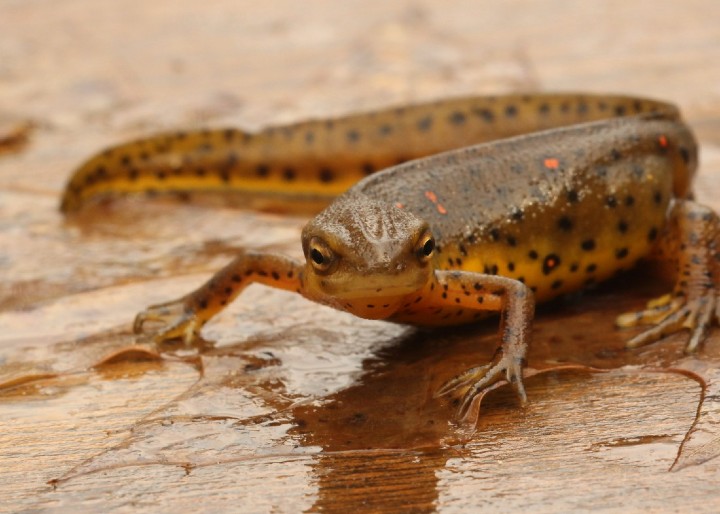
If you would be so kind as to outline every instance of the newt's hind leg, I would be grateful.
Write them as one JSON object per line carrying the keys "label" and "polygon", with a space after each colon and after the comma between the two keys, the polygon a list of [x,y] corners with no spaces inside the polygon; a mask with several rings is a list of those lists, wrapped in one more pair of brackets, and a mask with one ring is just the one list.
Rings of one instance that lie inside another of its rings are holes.
{"label": "newt's hind leg", "polygon": [[620,315],[616,322],[618,326],[625,327],[647,324],[654,326],[628,341],[627,347],[638,347],[655,341],[686,328],[691,331],[686,351],[691,353],[706,339],[713,322],[720,322],[720,217],[709,208],[688,200],[676,200],[671,208],[668,226],[658,248],[661,258],[672,258],[677,261],[677,279],[673,292],[651,301],[645,310]]}
{"label": "newt's hind leg", "polygon": [[[242,252],[235,259],[214,275],[211,279],[198,289],[174,301],[150,306],[136,316],[133,326],[135,333],[147,333],[158,343],[178,338],[182,338],[187,345],[196,340],[203,325],[228,304],[249,284],[255,282],[286,290],[300,291],[302,287],[301,266],[298,262],[283,256],[253,252]],[[161,323],[160,328],[147,330],[145,325],[149,322],[153,323],[157,322]]]}

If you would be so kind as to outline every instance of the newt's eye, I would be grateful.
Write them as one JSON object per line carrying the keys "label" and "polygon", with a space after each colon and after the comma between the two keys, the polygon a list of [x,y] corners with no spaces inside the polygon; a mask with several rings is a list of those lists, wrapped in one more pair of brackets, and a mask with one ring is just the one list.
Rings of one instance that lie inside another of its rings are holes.
{"label": "newt's eye", "polygon": [[429,261],[433,254],[435,249],[435,241],[431,234],[425,233],[419,240],[415,252],[419,260],[424,263]]}
{"label": "newt's eye", "polygon": [[336,259],[335,255],[325,242],[318,238],[312,238],[308,247],[308,260],[316,271],[323,272],[328,271]]}

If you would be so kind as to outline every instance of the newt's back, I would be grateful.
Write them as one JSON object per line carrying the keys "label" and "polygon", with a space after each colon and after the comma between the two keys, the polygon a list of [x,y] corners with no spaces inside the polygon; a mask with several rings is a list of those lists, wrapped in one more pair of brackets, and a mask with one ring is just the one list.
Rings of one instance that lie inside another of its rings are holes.
{"label": "newt's back", "polygon": [[504,275],[525,282],[541,300],[605,279],[621,269],[627,269],[649,252],[665,223],[667,207],[671,197],[685,197],[697,162],[695,141],[688,128],[671,116],[644,115],[570,126],[475,146],[404,164],[367,178],[347,194],[359,192],[409,211],[429,223],[437,241],[436,268],[457,269]]}

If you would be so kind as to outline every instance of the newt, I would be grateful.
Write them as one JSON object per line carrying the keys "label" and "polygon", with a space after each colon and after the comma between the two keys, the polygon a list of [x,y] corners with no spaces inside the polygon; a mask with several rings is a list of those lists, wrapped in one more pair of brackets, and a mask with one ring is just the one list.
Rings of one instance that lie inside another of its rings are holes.
{"label": "newt", "polygon": [[361,317],[424,326],[446,326],[473,322],[491,313],[500,313],[500,345],[494,358],[449,380],[437,394],[466,388],[461,410],[480,392],[504,378],[513,385],[522,403],[526,402],[523,375],[536,301],[542,302],[604,280],[646,258],[670,261],[677,272],[675,288],[640,311],[619,316],[619,326],[650,325],[626,343],[634,348],[689,328],[688,352],[696,351],[720,316],[720,220],[716,212],[692,201],[691,183],[697,167],[697,142],[674,105],[650,99],[594,94],[539,94],[460,98],[269,128],[255,134],[232,129],[164,134],[115,146],[89,159],[70,179],[60,209],[68,214],[99,198],[136,192],[237,191],[270,207],[305,202],[328,205],[306,224],[300,236],[305,262],[272,253],[244,250],[200,288],[176,300],[149,307],[136,316],[134,330],[162,342],[179,337],[192,344],[204,324],[254,282],[298,293],[306,298]]}

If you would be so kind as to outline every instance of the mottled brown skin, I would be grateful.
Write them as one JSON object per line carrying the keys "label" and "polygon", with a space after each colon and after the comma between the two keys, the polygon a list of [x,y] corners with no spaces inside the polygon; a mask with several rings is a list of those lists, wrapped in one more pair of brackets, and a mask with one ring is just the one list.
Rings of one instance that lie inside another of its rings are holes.
{"label": "mottled brown skin", "polygon": [[[151,334],[159,341],[180,337],[191,343],[206,322],[253,281],[297,292],[308,298],[366,318],[433,326],[472,322],[490,312],[501,312],[501,348],[491,363],[467,371],[444,385],[439,395],[461,387],[468,388],[462,410],[479,392],[503,377],[513,383],[524,402],[522,372],[536,299],[543,301],[605,279],[649,256],[675,261],[679,277],[673,293],[651,303],[645,311],[620,316],[618,323],[624,326],[646,323],[655,325],[629,342],[632,347],[646,344],[685,327],[692,330],[687,350],[695,350],[720,314],[720,223],[715,212],[687,200],[697,161],[696,141],[672,105],[645,99],[587,95],[534,95],[460,99],[270,129],[253,136],[232,130],[160,136],[115,147],[88,161],[72,178],[62,201],[63,212],[77,210],[90,198],[146,190],[171,191],[233,189],[277,203],[327,201],[365,175],[306,225],[301,236],[306,263],[264,253],[244,252],[199,289],[178,300],[148,308],[136,317],[135,330],[142,332],[146,321],[161,321],[167,326]],[[418,158],[374,174],[375,169]]]}

